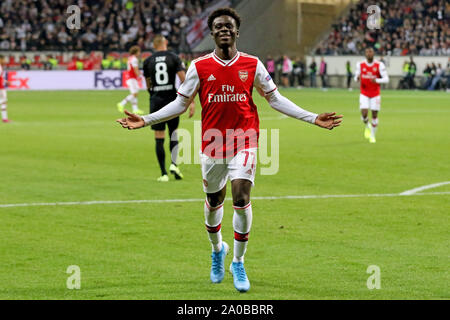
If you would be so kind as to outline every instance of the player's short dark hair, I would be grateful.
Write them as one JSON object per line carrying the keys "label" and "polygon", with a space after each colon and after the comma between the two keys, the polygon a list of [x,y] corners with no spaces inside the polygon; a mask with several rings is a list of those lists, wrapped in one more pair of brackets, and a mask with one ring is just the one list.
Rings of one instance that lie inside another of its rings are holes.
{"label": "player's short dark hair", "polygon": [[0,59],[3,59],[5,56],[1,54],[0,55]]}
{"label": "player's short dark hair", "polygon": [[233,8],[229,8],[225,7],[226,8],[219,8],[215,10],[209,15],[208,20],[208,26],[211,31],[212,29],[213,23],[215,19],[216,18],[224,15],[232,17],[235,21],[238,30],[240,28],[241,20],[241,19],[238,13]]}

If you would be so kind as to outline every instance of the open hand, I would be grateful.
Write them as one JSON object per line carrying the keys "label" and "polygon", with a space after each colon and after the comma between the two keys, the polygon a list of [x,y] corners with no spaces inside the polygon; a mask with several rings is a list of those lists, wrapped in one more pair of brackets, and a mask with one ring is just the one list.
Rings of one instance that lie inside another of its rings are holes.
{"label": "open hand", "polygon": [[335,112],[331,113],[325,113],[319,114],[315,121],[315,124],[320,127],[331,130],[335,127],[339,126],[342,121],[343,115],[336,116]]}
{"label": "open hand", "polygon": [[143,119],[139,116],[135,114],[131,113],[126,110],[124,110],[124,112],[128,117],[120,119],[118,119],[115,121],[121,124],[123,128],[126,128],[130,130],[137,129],[145,126],[145,123]]}

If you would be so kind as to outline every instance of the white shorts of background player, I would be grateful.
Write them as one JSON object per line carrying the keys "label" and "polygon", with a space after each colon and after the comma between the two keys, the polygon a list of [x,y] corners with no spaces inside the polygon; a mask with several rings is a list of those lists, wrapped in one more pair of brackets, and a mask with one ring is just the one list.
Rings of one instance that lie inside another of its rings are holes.
{"label": "white shorts of background player", "polygon": [[129,89],[131,94],[137,94],[139,92],[139,88],[138,81],[135,79],[131,78],[126,81],[126,83]]}
{"label": "white shorts of background player", "polygon": [[380,109],[380,105],[381,99],[380,95],[370,98],[364,95],[360,94],[360,109],[369,109],[373,111],[379,111]]}
{"label": "white shorts of background player", "polygon": [[6,103],[7,101],[7,93],[5,89],[0,89],[0,105]]}

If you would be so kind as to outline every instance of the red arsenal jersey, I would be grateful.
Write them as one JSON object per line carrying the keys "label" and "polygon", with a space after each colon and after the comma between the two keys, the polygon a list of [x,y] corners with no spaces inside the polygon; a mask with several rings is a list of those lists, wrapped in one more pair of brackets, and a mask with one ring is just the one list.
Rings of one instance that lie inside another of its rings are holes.
{"label": "red arsenal jersey", "polygon": [[386,73],[386,69],[383,63],[375,60],[370,64],[366,61],[362,61],[357,64],[356,75],[359,75],[360,79],[360,88],[361,94],[370,98],[376,97],[376,96],[380,95],[380,84],[372,81],[372,79],[378,79],[383,78]]}
{"label": "red arsenal jersey", "polygon": [[253,87],[256,86],[267,94],[277,89],[264,66],[256,57],[239,52],[230,60],[226,61],[222,60],[213,52],[192,62],[186,76],[186,80],[178,90],[179,94],[191,99],[198,92],[202,110],[202,152],[212,158],[228,158],[233,156],[242,149],[257,147],[259,135],[259,120],[256,106],[252,100]]}
{"label": "red arsenal jersey", "polygon": [[138,75],[135,72],[134,67],[138,67],[139,63],[137,58],[135,55],[131,55],[133,56],[128,57],[127,68],[127,75],[126,79],[138,79]]}
{"label": "red arsenal jersey", "polygon": [[4,76],[5,78],[5,72],[3,68],[4,67],[0,65],[0,89],[5,89],[5,81]]}

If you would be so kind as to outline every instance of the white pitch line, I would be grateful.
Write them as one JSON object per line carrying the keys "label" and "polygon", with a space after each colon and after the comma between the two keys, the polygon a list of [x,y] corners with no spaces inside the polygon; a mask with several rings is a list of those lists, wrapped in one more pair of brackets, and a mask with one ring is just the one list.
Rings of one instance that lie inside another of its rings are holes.
{"label": "white pitch line", "polygon": [[443,182],[431,184],[419,187],[409,190],[400,193],[400,195],[410,195],[426,190],[439,187],[445,185],[450,184],[450,181],[445,181],[447,182]]}
{"label": "white pitch line", "polygon": [[[202,198],[194,199],[160,199],[138,200],[127,200],[105,201],[91,201],[69,202],[34,203],[0,204],[0,208],[19,207],[46,206],[63,206],[86,205],[111,204],[128,204],[151,203],[174,203],[197,202],[202,202],[206,199]],[[252,197],[252,200],[280,200],[284,199],[288,200],[303,199],[316,199],[339,198],[383,197],[396,197],[415,196],[438,195],[450,195],[450,191],[448,192],[437,192],[423,193],[403,194],[399,193],[385,194],[364,194],[342,195],[301,195],[279,196],[268,196]],[[230,198],[226,198],[226,200],[233,200]]]}

